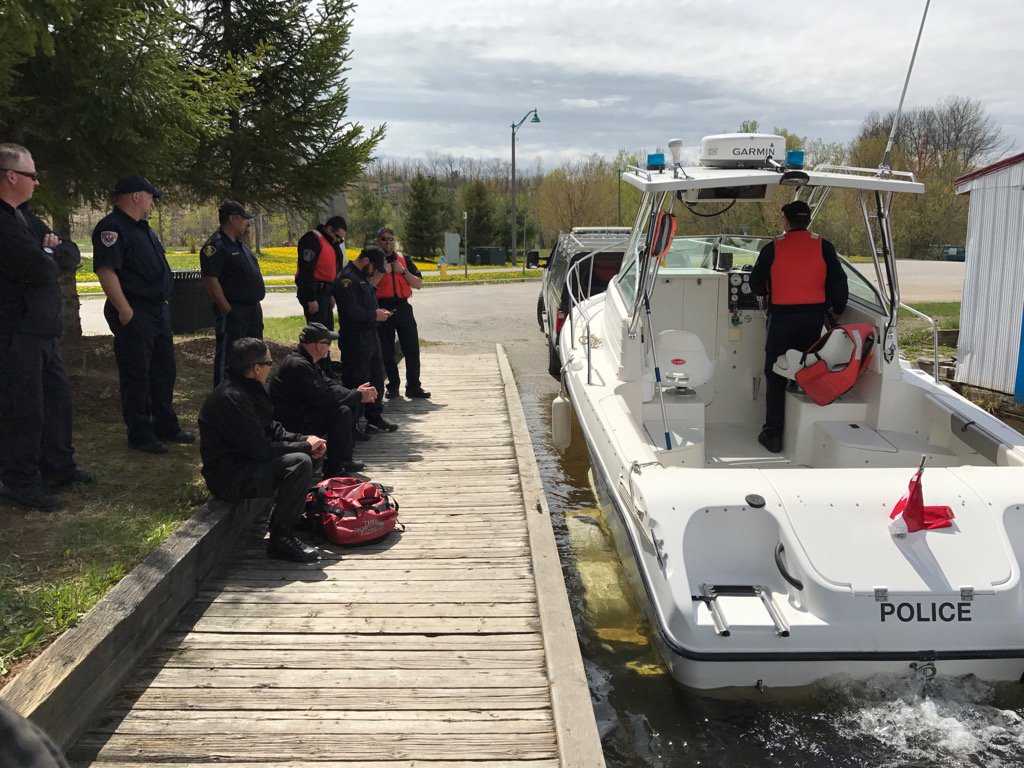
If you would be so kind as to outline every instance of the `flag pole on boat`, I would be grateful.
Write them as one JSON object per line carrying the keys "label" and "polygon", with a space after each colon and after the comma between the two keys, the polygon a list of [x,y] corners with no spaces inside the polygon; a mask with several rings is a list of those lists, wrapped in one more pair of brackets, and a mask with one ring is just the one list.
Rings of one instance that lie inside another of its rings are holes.
{"label": "flag pole on boat", "polygon": [[887,144],[879,169],[880,175],[884,177],[891,171],[890,158],[900,118],[905,97],[915,61],[925,22],[930,4],[930,0],[926,0],[925,7],[902,91],[900,99],[893,122]]}

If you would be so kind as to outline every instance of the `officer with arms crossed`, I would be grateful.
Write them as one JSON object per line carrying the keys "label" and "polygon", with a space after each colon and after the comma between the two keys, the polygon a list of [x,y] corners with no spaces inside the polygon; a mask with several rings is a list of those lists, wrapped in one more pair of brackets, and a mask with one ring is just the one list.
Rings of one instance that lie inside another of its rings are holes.
{"label": "officer with arms crossed", "polygon": [[167,442],[192,443],[196,436],[181,429],[173,404],[176,369],[168,301],[172,290],[171,272],[163,246],[148,224],[147,218],[162,191],[138,174],[120,178],[114,188],[115,203],[113,212],[99,222],[93,231],[94,269],[107,299],[104,306],[104,316],[114,336],[114,351],[119,373],[123,417],[127,427],[129,444],[138,450],[150,453],[167,453]]}
{"label": "officer with arms crossed", "polygon": [[357,259],[346,264],[336,285],[336,297],[339,314],[341,363],[343,382],[347,388],[356,388],[368,380],[376,392],[375,400],[363,405],[368,431],[385,432],[395,431],[398,426],[383,417],[384,370],[377,327],[378,323],[386,321],[392,313],[378,307],[375,286],[383,276],[385,268],[384,251],[375,246],[370,246],[361,252]]}
{"label": "officer with arms crossed", "polygon": [[333,331],[334,325],[334,282],[345,261],[344,239],[347,231],[347,222],[342,216],[332,216],[327,222],[304,234],[297,244],[298,257],[295,281],[297,288],[297,298],[302,306],[307,323],[318,322]]}
{"label": "officer with arms crossed", "polygon": [[31,509],[50,511],[63,505],[60,499],[43,489],[91,481],[91,474],[75,467],[72,439],[72,404],[71,389],[60,352],[62,299],[59,279],[61,271],[73,271],[81,261],[79,250],[73,242],[61,242],[49,228],[26,208],[39,182],[31,153],[19,144],[0,144],[0,479],[3,483],[0,499]]}
{"label": "officer with arms crossed", "polygon": [[385,254],[385,274],[377,285],[377,298],[379,306],[392,312],[392,316],[378,325],[383,360],[388,379],[387,394],[389,398],[398,396],[400,379],[396,358],[395,337],[396,331],[403,351],[406,374],[406,396],[412,398],[429,398],[431,394],[422,388],[420,380],[420,356],[418,330],[410,299],[413,289],[420,289],[423,283],[421,275],[413,260],[396,251],[394,233],[390,228],[382,227],[377,233],[377,242]]}
{"label": "officer with arms crossed", "polygon": [[326,478],[363,470],[364,464],[353,459],[353,434],[360,403],[372,403],[378,394],[372,385],[365,383],[355,390],[345,389],[330,376],[326,366],[330,358],[330,343],[340,336],[317,322],[304,327],[300,333],[298,347],[284,359],[270,380],[269,391],[274,407],[274,415],[284,428],[295,432],[318,435],[327,439],[327,450],[322,474]]}
{"label": "officer with arms crossed", "polygon": [[204,286],[214,305],[216,344],[214,364],[214,387],[218,385],[225,375],[227,351],[233,342],[244,337],[263,338],[263,317],[260,303],[266,294],[264,281],[255,255],[244,240],[254,216],[236,201],[229,200],[219,207],[219,226],[200,250],[200,263]]}
{"label": "officer with arms crossed", "polygon": [[812,217],[807,202],[797,200],[782,206],[784,234],[777,237],[761,250],[750,277],[750,286],[755,294],[768,297],[769,309],[766,343],[766,420],[757,440],[770,452],[781,453],[787,379],[775,373],[773,366],[778,357],[790,349],[805,350],[820,338],[827,310],[839,315],[844,311],[848,300],[847,278],[833,245],[819,235],[806,230]]}
{"label": "officer with arms crossed", "polygon": [[314,461],[323,456],[328,444],[320,437],[289,432],[273,419],[273,407],[265,385],[273,363],[266,343],[260,339],[244,338],[233,343],[228,352],[226,379],[207,397],[199,413],[201,472],[211,493],[218,498],[230,501],[255,498],[275,498],[274,508],[269,520],[270,534],[268,553],[271,557],[297,562],[312,562],[318,559],[317,550],[304,544],[294,536],[294,526],[303,515],[307,491],[311,483]]}

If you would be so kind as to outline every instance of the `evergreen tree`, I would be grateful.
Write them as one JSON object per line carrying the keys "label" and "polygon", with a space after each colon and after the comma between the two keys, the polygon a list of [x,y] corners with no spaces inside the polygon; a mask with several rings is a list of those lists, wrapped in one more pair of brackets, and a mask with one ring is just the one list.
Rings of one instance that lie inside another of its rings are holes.
{"label": "evergreen tree", "polygon": [[[32,202],[50,214],[54,230],[62,237],[70,236],[70,212],[85,202],[105,207],[116,178],[129,172],[142,173],[162,187],[173,181],[183,159],[228,129],[222,116],[236,101],[240,85],[233,69],[220,74],[184,69],[173,38],[181,20],[165,0],[147,0],[127,4],[113,0],[78,0],[74,4],[51,0],[38,3],[6,0],[0,30],[0,61],[14,63],[8,71],[0,67],[0,139],[26,144],[45,177]],[[41,5],[57,11],[35,30],[34,44],[19,38],[33,17],[18,16],[17,9]],[[80,335],[74,277],[65,282],[65,327],[70,336]]]}
{"label": "evergreen tree", "polygon": [[437,177],[417,172],[409,184],[403,207],[402,243],[406,252],[419,258],[432,257],[437,254],[442,246],[445,227],[450,225],[453,215],[453,197],[450,190],[443,187]]}
{"label": "evergreen tree", "polygon": [[379,228],[388,225],[391,219],[390,207],[372,184],[362,184],[355,189],[350,205],[349,226],[346,238],[351,247],[360,248],[365,244],[372,242],[374,235]]}
{"label": "evergreen tree", "polygon": [[504,227],[498,216],[498,207],[493,188],[489,183],[481,179],[476,179],[464,185],[461,191],[463,209],[467,214],[467,240],[474,246],[486,246],[499,244],[504,241]]}
{"label": "evergreen tree", "polygon": [[189,21],[182,41],[193,68],[227,71],[241,63],[251,63],[246,90],[236,108],[227,111],[231,132],[205,145],[191,159],[191,183],[202,196],[237,199],[257,207],[273,207],[315,212],[322,201],[343,190],[349,182],[358,177],[382,137],[383,125],[365,133],[363,127],[346,119],[348,96],[345,74],[350,56],[348,48],[353,3],[349,0],[179,0]]}

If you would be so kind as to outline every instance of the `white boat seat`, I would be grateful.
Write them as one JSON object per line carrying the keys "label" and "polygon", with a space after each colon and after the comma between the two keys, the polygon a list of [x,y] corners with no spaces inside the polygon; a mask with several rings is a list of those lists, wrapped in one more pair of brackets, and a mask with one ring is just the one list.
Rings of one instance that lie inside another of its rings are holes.
{"label": "white boat seat", "polygon": [[698,387],[710,381],[714,374],[715,362],[708,356],[700,339],[695,333],[674,329],[659,332],[655,340],[655,348],[664,386],[690,388]]}
{"label": "white boat seat", "polygon": [[805,358],[806,352],[790,348],[784,355],[779,356],[773,366],[773,371],[779,375],[789,379],[795,379],[796,373],[804,367],[816,363],[819,359],[825,362],[830,371],[841,370],[849,363],[856,347],[854,342],[846,332],[831,332],[822,347],[813,355]]}

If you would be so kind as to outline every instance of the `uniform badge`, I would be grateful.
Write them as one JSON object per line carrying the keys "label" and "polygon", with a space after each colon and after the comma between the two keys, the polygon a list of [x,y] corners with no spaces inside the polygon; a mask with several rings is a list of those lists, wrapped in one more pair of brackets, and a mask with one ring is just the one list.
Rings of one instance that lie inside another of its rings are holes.
{"label": "uniform badge", "polygon": [[204,247],[201,253],[202,256],[211,257],[215,255],[217,250],[214,245],[211,244]]}
{"label": "uniform badge", "polygon": [[100,234],[100,240],[103,245],[108,248],[114,245],[119,237],[118,232],[114,231],[102,231]]}
{"label": "uniform badge", "polygon": [[302,257],[304,261],[309,262],[313,261],[316,256],[316,252],[313,250],[307,250],[302,251]]}
{"label": "uniform badge", "polygon": [[346,289],[350,287],[352,283],[351,279],[345,278],[341,280],[341,286]]}

